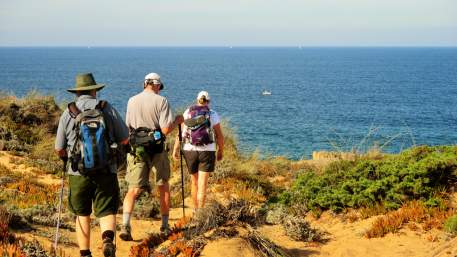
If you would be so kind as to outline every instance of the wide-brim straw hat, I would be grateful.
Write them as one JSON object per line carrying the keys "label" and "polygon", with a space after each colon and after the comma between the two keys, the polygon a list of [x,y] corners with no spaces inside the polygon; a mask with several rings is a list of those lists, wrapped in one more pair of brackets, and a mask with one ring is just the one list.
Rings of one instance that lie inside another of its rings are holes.
{"label": "wide-brim straw hat", "polygon": [[80,91],[100,90],[106,85],[104,84],[97,84],[92,74],[93,73],[86,73],[84,74],[78,74],[76,77],[76,82],[74,88],[67,89],[67,91],[74,93]]}

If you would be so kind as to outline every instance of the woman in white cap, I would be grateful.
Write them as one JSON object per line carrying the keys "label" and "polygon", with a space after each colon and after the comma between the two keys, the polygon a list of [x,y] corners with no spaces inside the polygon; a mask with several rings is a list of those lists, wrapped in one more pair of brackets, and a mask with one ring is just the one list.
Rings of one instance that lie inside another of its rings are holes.
{"label": "woman in white cap", "polygon": [[[207,91],[201,91],[197,97],[197,104],[189,107],[183,114],[184,120],[184,125],[182,123],[183,153],[191,178],[191,193],[194,207],[194,211],[198,208],[202,208],[205,204],[207,183],[209,175],[215,168],[215,160],[220,161],[223,157],[224,139],[221,128],[219,115],[213,110],[208,107],[211,99]],[[173,151],[173,158],[178,161],[180,152],[180,143],[177,137]]]}

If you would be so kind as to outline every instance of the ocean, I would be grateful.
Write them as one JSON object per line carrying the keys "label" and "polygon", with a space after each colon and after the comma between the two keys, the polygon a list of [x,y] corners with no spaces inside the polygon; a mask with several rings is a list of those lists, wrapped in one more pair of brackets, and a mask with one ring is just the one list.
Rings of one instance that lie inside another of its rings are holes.
{"label": "ocean", "polygon": [[[74,78],[77,73],[92,72],[99,83],[104,83],[108,86],[100,92],[100,97],[111,102],[124,116],[128,98],[141,91],[143,78],[148,72],[158,72],[166,85],[162,94],[166,96],[174,109],[181,112],[194,101],[199,91],[207,90],[212,98],[211,106],[229,125],[237,135],[239,148],[243,153],[259,152],[261,156],[281,155],[294,159],[309,158],[312,152],[322,150],[365,151],[375,146],[387,152],[397,152],[414,145],[426,144],[430,145],[457,144],[457,48],[291,48],[206,47],[198,48],[135,48],[89,47],[83,48],[45,47],[41,48],[0,48],[0,90],[18,96],[25,96],[33,88],[44,94],[53,94],[59,102],[72,100],[73,96],[64,89],[74,86]],[[270,91],[272,95],[261,95],[264,90]]]}

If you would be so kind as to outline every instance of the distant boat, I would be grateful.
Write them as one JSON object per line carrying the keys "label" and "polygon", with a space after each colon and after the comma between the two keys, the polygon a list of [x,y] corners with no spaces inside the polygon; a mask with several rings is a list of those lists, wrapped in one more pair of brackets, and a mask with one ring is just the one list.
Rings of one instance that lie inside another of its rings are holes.
{"label": "distant boat", "polygon": [[271,91],[265,90],[263,90],[262,93],[262,95],[271,95],[272,94]]}

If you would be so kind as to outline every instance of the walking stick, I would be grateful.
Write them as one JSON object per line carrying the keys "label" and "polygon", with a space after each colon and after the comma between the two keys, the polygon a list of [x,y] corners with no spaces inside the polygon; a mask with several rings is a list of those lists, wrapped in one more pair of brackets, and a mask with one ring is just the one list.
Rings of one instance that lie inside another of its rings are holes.
{"label": "walking stick", "polygon": [[178,130],[180,146],[180,161],[181,175],[181,179],[182,203],[183,217],[185,217],[185,212],[184,195],[184,178],[183,169],[182,150],[183,148],[182,143],[182,139],[181,126],[179,123],[178,128]]}
{"label": "walking stick", "polygon": [[61,186],[59,199],[58,216],[56,228],[55,238],[54,247],[55,253],[57,253],[57,248],[59,236],[60,219],[61,217],[62,203],[64,187],[64,182],[65,174],[67,163],[68,158],[67,157],[63,157],[62,159],[63,163],[63,169],[61,182]]}

